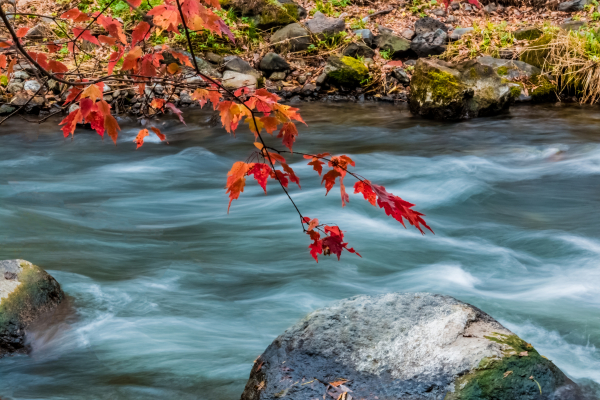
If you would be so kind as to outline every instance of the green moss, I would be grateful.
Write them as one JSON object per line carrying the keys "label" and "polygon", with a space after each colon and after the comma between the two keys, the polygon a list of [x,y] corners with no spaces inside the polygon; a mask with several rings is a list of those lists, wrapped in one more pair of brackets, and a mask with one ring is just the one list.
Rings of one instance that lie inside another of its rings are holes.
{"label": "green moss", "polygon": [[508,75],[508,67],[504,66],[502,66],[498,68],[497,71],[496,71],[499,76],[504,76]]}
{"label": "green moss", "polygon": [[532,101],[537,102],[545,102],[549,101],[556,100],[557,87],[553,83],[549,81],[549,79],[542,75],[533,76],[530,81],[537,87],[531,91]]}
{"label": "green moss", "polygon": [[355,85],[359,84],[369,77],[368,68],[363,63],[351,57],[343,56],[339,61],[337,68],[329,73],[328,76],[337,83],[343,85]]}
{"label": "green moss", "polygon": [[511,97],[516,98],[518,98],[520,95],[522,91],[521,87],[519,86],[512,86],[511,85],[510,90]]}
{"label": "green moss", "polygon": [[544,67],[546,58],[549,54],[549,50],[547,46],[553,38],[552,34],[545,34],[536,40],[530,43],[528,47],[522,54],[520,57],[520,61],[522,61],[537,67],[541,69]]}
{"label": "green moss", "polygon": [[255,19],[256,26],[262,29],[270,27],[283,26],[296,22],[299,18],[298,9],[296,5],[292,3],[285,3],[287,4],[279,5],[269,4],[261,14]]}
{"label": "green moss", "polygon": [[503,358],[489,357],[483,359],[476,369],[458,379],[455,384],[455,391],[447,395],[445,400],[482,400],[486,399],[505,400],[537,400],[540,395],[540,389],[544,393],[552,393],[559,387],[566,383],[567,379],[561,371],[550,361],[538,353],[532,346],[515,335],[506,335],[496,333],[492,336],[483,336],[489,340],[504,345]]}
{"label": "green moss", "polygon": [[[412,86],[415,88],[414,93],[417,98],[424,102],[429,92],[431,96],[431,101],[438,103],[447,102],[456,99],[461,91],[462,86],[458,80],[452,74],[439,70],[431,70],[426,73],[415,76],[414,75],[411,81]],[[476,73],[473,68],[473,73]]]}

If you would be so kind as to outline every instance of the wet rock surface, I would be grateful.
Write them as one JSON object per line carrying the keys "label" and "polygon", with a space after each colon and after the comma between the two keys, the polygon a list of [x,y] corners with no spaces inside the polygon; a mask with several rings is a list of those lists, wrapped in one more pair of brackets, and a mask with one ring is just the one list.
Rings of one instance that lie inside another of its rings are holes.
{"label": "wet rock surface", "polygon": [[56,280],[42,269],[24,260],[0,260],[0,357],[8,353],[21,351],[25,349],[25,331],[29,325],[42,315],[52,310],[63,300],[64,294]]}
{"label": "wet rock surface", "polygon": [[395,293],[378,296],[357,296],[313,312],[278,337],[255,362],[241,400],[262,400],[283,398],[292,400],[329,398],[366,399],[465,400],[469,399],[522,400],[556,399],[571,400],[583,398],[579,388],[550,361],[539,354],[531,344],[525,342],[481,310],[448,296],[425,293]]}
{"label": "wet rock surface", "polygon": [[439,60],[419,59],[415,66],[415,71],[411,80],[411,88],[410,109],[413,114],[430,118],[455,120],[472,118],[487,115],[493,115],[507,109],[514,100],[520,95],[520,91],[511,88],[495,71],[492,67],[483,64],[476,60],[472,60],[457,64],[450,64]]}

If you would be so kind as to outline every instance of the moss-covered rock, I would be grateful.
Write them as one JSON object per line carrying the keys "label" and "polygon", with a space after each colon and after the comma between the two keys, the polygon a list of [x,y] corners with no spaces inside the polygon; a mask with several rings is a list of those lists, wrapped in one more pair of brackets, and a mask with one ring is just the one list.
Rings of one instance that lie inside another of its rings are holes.
{"label": "moss-covered rock", "polygon": [[552,41],[553,37],[551,34],[545,34],[529,44],[529,45],[521,55],[519,60],[526,63],[544,70],[544,68],[549,51],[547,45]]}
{"label": "moss-covered rock", "polygon": [[[232,8],[238,13],[245,16],[249,16],[254,25],[260,29],[270,29],[276,27],[280,27],[294,23],[302,19],[306,18],[307,14],[306,10],[302,7],[290,0],[221,0],[227,2],[227,8]],[[223,3],[220,4],[225,7]]]}
{"label": "moss-covered rock", "polygon": [[325,72],[329,81],[337,85],[349,88],[359,86],[368,79],[369,75],[368,68],[360,61],[351,57],[345,56],[340,57],[336,56],[332,56],[328,60]]}
{"label": "moss-covered rock", "polygon": [[60,303],[64,296],[59,284],[55,279],[42,269],[24,260],[2,260],[0,264],[0,357],[4,354],[21,350],[25,348],[25,329],[40,315],[53,309]]}
{"label": "moss-covered rock", "polygon": [[550,81],[546,76],[542,75],[538,75],[531,78],[529,83],[533,85],[534,89],[530,91],[532,102],[540,103],[545,102],[557,101],[557,96],[558,90],[557,86]]}
{"label": "moss-covered rock", "polygon": [[457,379],[454,385],[454,392],[447,395],[444,400],[482,400],[487,399],[502,400],[575,399],[579,397],[578,391],[571,380],[564,375],[551,361],[538,353],[532,345],[524,341],[517,336],[504,333],[495,332],[484,337],[492,342],[500,344],[503,350],[501,357],[485,357],[473,370]]}
{"label": "moss-covered rock", "polygon": [[508,84],[490,67],[473,60],[454,65],[437,60],[418,59],[411,81],[410,109],[414,114],[435,119],[464,119],[496,114],[509,107],[514,99]]}

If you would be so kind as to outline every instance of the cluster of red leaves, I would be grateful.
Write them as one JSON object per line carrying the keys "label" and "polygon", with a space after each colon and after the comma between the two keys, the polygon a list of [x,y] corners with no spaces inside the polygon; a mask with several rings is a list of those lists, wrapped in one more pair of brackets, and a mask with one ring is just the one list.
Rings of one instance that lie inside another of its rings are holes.
{"label": "cluster of red leaves", "polygon": [[[319,219],[311,219],[307,217],[303,217],[303,223],[308,225],[306,232],[313,242],[309,246],[311,256],[318,262],[318,255],[321,254],[326,255],[335,254],[339,261],[342,251],[344,250],[362,257],[359,253],[352,248],[347,247],[348,243],[343,242],[344,235],[338,226],[319,225]],[[325,235],[322,239],[318,229]]]}
{"label": "cluster of red leaves", "polygon": [[[300,189],[300,182],[298,177],[290,166],[286,162],[285,158],[276,153],[269,152],[259,143],[255,143],[260,150],[263,158],[270,163],[247,163],[239,161],[234,163],[228,174],[226,185],[226,191],[229,195],[229,199],[228,213],[232,201],[239,198],[240,193],[243,192],[246,182],[245,177],[252,175],[254,178],[263,189],[266,195],[266,185],[269,178],[279,181],[283,187],[287,188],[290,181],[297,184]],[[276,162],[280,164],[283,170],[274,169],[268,164],[276,165]]]}

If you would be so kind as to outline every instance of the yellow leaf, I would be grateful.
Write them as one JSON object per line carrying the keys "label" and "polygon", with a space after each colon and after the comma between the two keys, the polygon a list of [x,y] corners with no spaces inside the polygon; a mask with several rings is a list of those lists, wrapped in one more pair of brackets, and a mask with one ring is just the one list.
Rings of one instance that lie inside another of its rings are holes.
{"label": "yellow leaf", "polygon": [[254,142],[254,146],[260,150],[261,150],[265,147],[264,146],[263,144],[258,142]]}
{"label": "yellow leaf", "polygon": [[101,98],[103,97],[102,92],[98,86],[94,84],[93,84],[89,86],[81,93],[80,98],[89,98],[93,101],[95,102],[97,98]]}

